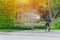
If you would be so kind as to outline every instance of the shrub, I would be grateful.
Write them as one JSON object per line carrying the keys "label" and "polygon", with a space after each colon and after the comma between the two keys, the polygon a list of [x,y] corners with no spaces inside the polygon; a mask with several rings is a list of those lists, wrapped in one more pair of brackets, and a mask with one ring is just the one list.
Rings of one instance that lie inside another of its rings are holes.
{"label": "shrub", "polygon": [[58,29],[60,29],[60,17],[59,17],[55,19],[51,26],[51,28]]}

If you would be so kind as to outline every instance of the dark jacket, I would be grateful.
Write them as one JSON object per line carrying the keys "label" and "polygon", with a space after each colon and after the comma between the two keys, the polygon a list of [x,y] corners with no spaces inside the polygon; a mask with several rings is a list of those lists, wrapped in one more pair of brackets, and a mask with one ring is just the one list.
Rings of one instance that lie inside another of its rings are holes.
{"label": "dark jacket", "polygon": [[51,22],[49,14],[45,19],[46,23],[50,23]]}

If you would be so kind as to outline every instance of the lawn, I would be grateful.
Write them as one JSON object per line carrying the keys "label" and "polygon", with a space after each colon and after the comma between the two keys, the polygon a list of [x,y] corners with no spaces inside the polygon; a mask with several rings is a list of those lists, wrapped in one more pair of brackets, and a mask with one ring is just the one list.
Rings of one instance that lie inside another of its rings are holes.
{"label": "lawn", "polygon": [[21,29],[0,29],[0,32],[12,32],[23,31]]}

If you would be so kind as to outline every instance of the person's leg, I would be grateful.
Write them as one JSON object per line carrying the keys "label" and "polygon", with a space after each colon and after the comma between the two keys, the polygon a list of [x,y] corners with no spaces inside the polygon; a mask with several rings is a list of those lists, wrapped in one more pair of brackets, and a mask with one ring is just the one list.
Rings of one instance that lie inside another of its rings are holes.
{"label": "person's leg", "polygon": [[50,32],[50,24],[48,24],[48,32]]}
{"label": "person's leg", "polygon": [[45,32],[47,29],[47,22],[45,25]]}
{"label": "person's leg", "polygon": [[46,29],[46,23],[45,25],[45,31]]}

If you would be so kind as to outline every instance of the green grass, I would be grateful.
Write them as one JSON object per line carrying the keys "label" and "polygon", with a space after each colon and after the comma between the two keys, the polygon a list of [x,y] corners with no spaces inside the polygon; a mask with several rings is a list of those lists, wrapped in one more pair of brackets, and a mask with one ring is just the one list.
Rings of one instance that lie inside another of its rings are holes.
{"label": "green grass", "polygon": [[12,32],[23,31],[21,29],[0,29],[0,32]]}
{"label": "green grass", "polygon": [[[28,29],[0,29],[0,32],[18,32],[26,30],[30,30]],[[46,30],[44,29],[34,28],[31,30]],[[53,30],[60,30],[60,29],[50,29]]]}
{"label": "green grass", "polygon": [[[7,28],[3,29],[5,28],[0,28],[0,32],[17,32],[27,30],[41,30],[41,28],[31,28],[33,29],[29,28]],[[44,30],[43,27],[42,29]]]}

